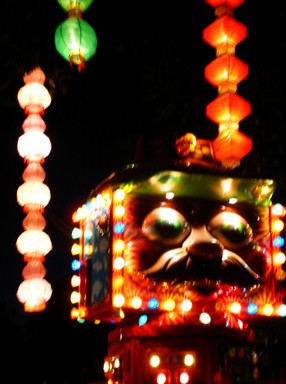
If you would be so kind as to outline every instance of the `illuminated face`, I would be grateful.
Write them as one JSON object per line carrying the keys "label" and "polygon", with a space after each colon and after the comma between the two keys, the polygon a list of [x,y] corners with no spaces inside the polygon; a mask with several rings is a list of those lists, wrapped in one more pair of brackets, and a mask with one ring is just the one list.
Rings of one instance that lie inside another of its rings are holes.
{"label": "illuminated face", "polygon": [[191,282],[194,289],[203,290],[213,290],[224,284],[236,286],[248,291],[258,288],[263,284],[267,271],[268,256],[267,243],[267,237],[269,233],[268,222],[268,207],[256,207],[246,203],[231,205],[227,205],[205,199],[195,199],[183,197],[175,198],[170,201],[161,199],[157,196],[130,197],[125,202],[126,243],[128,247],[126,259],[126,265],[130,270],[139,272],[155,281],[168,281],[175,283],[184,281]]}

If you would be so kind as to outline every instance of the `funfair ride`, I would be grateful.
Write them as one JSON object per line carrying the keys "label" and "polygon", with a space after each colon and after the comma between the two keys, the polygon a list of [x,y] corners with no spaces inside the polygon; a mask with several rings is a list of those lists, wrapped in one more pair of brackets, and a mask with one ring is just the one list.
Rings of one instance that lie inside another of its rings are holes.
{"label": "funfair ride", "polygon": [[73,319],[116,324],[108,336],[108,353],[104,362],[104,374],[109,384],[180,384],[257,383],[261,377],[256,342],[252,326],[262,320],[285,316],[285,291],[283,287],[285,256],[281,250],[282,218],[285,214],[285,207],[271,202],[276,187],[275,180],[239,175],[240,160],[251,151],[251,139],[239,131],[239,122],[250,113],[250,103],[237,95],[237,84],[247,76],[247,65],[235,58],[235,47],[246,35],[246,27],[233,18],[234,9],[244,0],[204,0],[215,9],[216,20],[203,33],[204,41],[216,48],[216,59],[205,68],[205,78],[218,89],[218,96],[206,109],[207,117],[218,124],[219,133],[215,141],[198,139],[190,132],[175,140],[176,156],[168,161],[132,164],[112,174],[92,190],[85,204],[74,213],[73,220],[78,226],[73,232],[76,243],[73,248],[75,254],[79,253],[79,273],[75,283],[78,287],[78,302],[70,312]]}

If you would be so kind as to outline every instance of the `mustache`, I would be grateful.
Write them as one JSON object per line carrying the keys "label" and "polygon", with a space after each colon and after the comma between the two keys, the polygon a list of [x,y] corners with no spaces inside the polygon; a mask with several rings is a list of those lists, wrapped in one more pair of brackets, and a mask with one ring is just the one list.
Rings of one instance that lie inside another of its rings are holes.
{"label": "mustache", "polygon": [[[264,279],[258,274],[238,255],[230,250],[224,249],[221,260],[219,261],[218,268],[214,274],[212,267],[210,268],[209,275],[204,277],[217,279],[219,273],[219,278],[223,281],[233,282],[234,280],[244,284],[264,283]],[[185,248],[178,248],[167,251],[160,256],[152,266],[140,272],[146,275],[152,275],[170,271],[177,266],[185,261],[185,270],[181,272],[189,271],[191,276],[192,267],[192,263],[195,258],[197,270],[200,263],[198,257],[189,253]],[[204,267],[204,273],[207,271]]]}

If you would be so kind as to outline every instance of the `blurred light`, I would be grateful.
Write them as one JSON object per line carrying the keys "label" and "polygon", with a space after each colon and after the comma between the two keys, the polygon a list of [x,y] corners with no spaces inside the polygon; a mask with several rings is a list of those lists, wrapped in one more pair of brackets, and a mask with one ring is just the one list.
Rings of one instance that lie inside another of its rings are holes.
{"label": "blurred light", "polygon": [[285,214],[285,207],[278,203],[274,205],[273,205],[271,209],[273,215],[282,216],[286,215]]}
{"label": "blurred light", "polygon": [[283,305],[280,305],[277,311],[278,315],[281,316],[285,317],[286,315],[286,306],[285,304],[281,304]]}
{"label": "blurred light", "polygon": [[281,264],[285,263],[286,257],[284,253],[282,252],[276,252],[278,253],[274,253],[274,264],[277,265],[283,265]]}
{"label": "blurred light", "polygon": [[81,251],[81,247],[80,244],[74,243],[71,248],[71,253],[73,256],[78,255],[79,255]]}
{"label": "blurred light", "polygon": [[77,275],[73,275],[71,279],[71,285],[73,288],[78,287],[79,287],[80,283],[80,277]]}
{"label": "blurred light", "polygon": [[115,218],[122,218],[124,216],[125,212],[125,208],[123,206],[119,205],[120,206],[116,206],[114,209],[114,214]]}
{"label": "blurred light", "polygon": [[281,232],[283,230],[284,226],[284,224],[282,220],[278,219],[276,221],[275,219],[272,226],[272,230],[275,232]]}
{"label": "blurred light", "polygon": [[148,320],[148,316],[144,314],[145,315],[142,315],[140,316],[138,321],[138,325],[141,326],[146,324]]}
{"label": "blurred light", "polygon": [[250,303],[247,307],[247,312],[248,314],[253,315],[257,313],[258,309],[257,305],[254,303]]}
{"label": "blurred light", "polygon": [[125,229],[125,225],[121,222],[117,222],[114,227],[114,232],[117,234],[121,234],[123,233]]}
{"label": "blurred light", "polygon": [[189,353],[185,355],[184,358],[184,364],[189,367],[190,365],[191,367],[194,363],[194,356],[191,354]]}
{"label": "blurred light", "polygon": [[73,271],[78,271],[80,269],[81,263],[78,259],[74,259],[71,264],[71,267]]}
{"label": "blurred light", "polygon": [[116,270],[122,270],[120,269],[124,268],[124,263],[125,265],[124,258],[122,257],[117,257],[114,259],[113,268]]}
{"label": "blurred light", "polygon": [[121,189],[117,189],[114,193],[114,199],[117,201],[121,201],[119,202],[123,201],[123,200],[125,196],[125,192]]}
{"label": "blurred light", "polygon": [[274,238],[273,243],[274,246],[279,247],[283,247],[284,245],[284,238],[280,236],[276,236],[278,237]]}
{"label": "blurred light", "polygon": [[230,311],[235,314],[239,314],[241,311],[241,304],[238,302],[233,302],[230,306]]}
{"label": "blurred light", "polygon": [[71,236],[73,240],[78,239],[81,237],[82,233],[81,229],[80,229],[76,227],[74,228],[73,229],[71,235]]}
{"label": "blurred light", "polygon": [[175,305],[176,305],[174,300],[173,299],[169,299],[165,301],[162,304],[163,309],[167,311],[173,311],[175,309]]}
{"label": "blurred light", "polygon": [[71,294],[70,299],[71,303],[74,304],[79,303],[80,301],[80,293],[75,291],[74,290]]}
{"label": "blurred light", "polygon": [[157,309],[159,305],[159,303],[157,299],[155,298],[151,298],[148,302],[148,307],[153,310]]}
{"label": "blurred light", "polygon": [[183,371],[180,375],[180,379],[178,380],[180,380],[180,384],[185,384],[189,383],[189,378],[190,380],[188,373],[184,372]]}
{"label": "blurred light", "polygon": [[264,304],[263,311],[262,309],[264,315],[266,316],[270,316],[274,313],[274,309],[272,305],[270,304],[266,304],[265,306]]}
{"label": "blurred light", "polygon": [[163,373],[161,373],[157,375],[157,384],[165,384],[167,382],[167,378],[165,374]]}
{"label": "blurred light", "polygon": [[142,305],[142,299],[140,297],[136,296],[132,298],[131,302],[131,306],[135,309],[139,309]]}
{"label": "blurred light", "polygon": [[116,307],[122,307],[124,305],[125,299],[123,295],[121,294],[116,294],[113,299],[113,305]]}
{"label": "blurred light", "polygon": [[115,253],[119,253],[123,251],[125,247],[125,245],[124,241],[119,239],[120,240],[116,240],[114,243],[114,251]]}
{"label": "blurred light", "polygon": [[160,365],[160,357],[156,354],[155,354],[151,356],[149,360],[149,363],[151,367],[156,368]]}
{"label": "blurred light", "polygon": [[182,301],[181,307],[182,311],[186,312],[190,311],[192,307],[192,303],[191,300],[187,299],[186,299]]}
{"label": "blurred light", "polygon": [[211,322],[211,318],[209,314],[205,312],[202,312],[200,315],[199,319],[201,323],[205,324],[206,325],[210,323]]}

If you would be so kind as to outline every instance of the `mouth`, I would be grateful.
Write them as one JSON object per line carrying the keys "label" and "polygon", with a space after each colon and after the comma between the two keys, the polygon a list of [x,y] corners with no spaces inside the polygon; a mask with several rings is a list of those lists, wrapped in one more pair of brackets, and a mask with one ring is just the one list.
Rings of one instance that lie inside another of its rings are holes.
{"label": "mouth", "polygon": [[190,282],[194,288],[210,290],[211,289],[216,289],[220,286],[225,284],[229,286],[237,286],[243,289],[252,290],[260,286],[264,283],[264,279],[254,271],[250,267],[242,258],[235,253],[225,249],[223,251],[221,259],[210,260],[202,259],[194,255],[188,253],[186,249],[182,248],[178,248],[163,253],[156,261],[153,265],[141,272],[145,275],[158,281],[166,280],[170,280],[177,283],[184,281]]}

